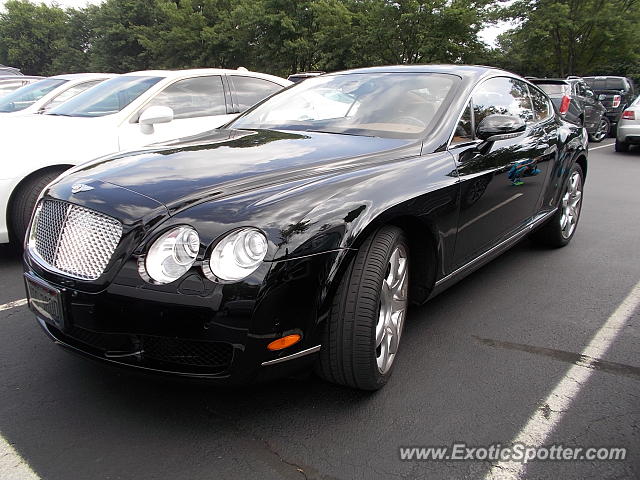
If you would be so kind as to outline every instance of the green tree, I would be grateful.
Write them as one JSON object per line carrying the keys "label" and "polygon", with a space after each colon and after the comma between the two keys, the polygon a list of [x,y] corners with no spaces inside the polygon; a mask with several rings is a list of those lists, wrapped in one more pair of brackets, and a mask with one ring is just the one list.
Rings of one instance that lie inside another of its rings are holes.
{"label": "green tree", "polygon": [[107,0],[103,3],[93,8],[88,13],[93,16],[92,40],[90,50],[91,68],[97,71],[106,71],[119,73],[131,71],[148,69],[153,66],[153,57],[148,45],[144,44],[145,36],[150,29],[157,25],[164,13],[156,0]]}
{"label": "green tree", "polygon": [[81,12],[74,10],[65,11],[59,7],[42,4],[37,5],[26,1],[10,0],[4,4],[5,11],[0,14],[0,63],[19,66],[26,74],[47,75],[63,72],[77,72],[85,68],[87,64],[85,36],[87,31],[81,26],[84,20]]}
{"label": "green tree", "polygon": [[119,72],[155,68],[223,67],[243,67],[283,75],[302,70],[320,69],[329,71],[371,65],[440,62],[473,62],[485,56],[486,48],[477,38],[490,0],[140,0],[107,0],[101,4],[78,10],[36,5],[25,0],[8,0],[5,14],[0,15],[0,61],[22,67],[26,72],[47,74],[69,71],[91,70]]}
{"label": "green tree", "polygon": [[545,76],[585,75],[592,73],[603,73],[614,65],[626,64],[632,69],[638,64],[640,49],[638,30],[640,26],[640,0],[518,0],[504,10],[504,16],[519,21],[519,26],[499,37],[499,54],[495,60],[503,66],[523,74]]}

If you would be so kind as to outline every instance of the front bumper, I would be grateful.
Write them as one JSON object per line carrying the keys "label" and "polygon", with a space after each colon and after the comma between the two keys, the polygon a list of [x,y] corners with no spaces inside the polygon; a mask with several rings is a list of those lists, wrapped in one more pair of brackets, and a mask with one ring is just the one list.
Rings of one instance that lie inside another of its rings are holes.
{"label": "front bumper", "polygon": [[[260,287],[241,283],[228,285],[209,284],[200,289],[200,280],[195,273],[173,287],[159,291],[152,286],[128,285],[114,282],[99,292],[84,292],[71,282],[65,282],[43,270],[25,254],[25,273],[45,282],[61,291],[64,325],[60,328],[38,316],[38,322],[48,336],[63,348],[94,360],[147,372],[206,379],[220,383],[245,384],[289,374],[309,366],[316,359],[319,349],[318,308],[326,291],[326,273],[331,272],[340,252],[330,252],[266,265]],[[269,351],[265,346],[273,340],[293,333],[299,333],[303,337],[299,343],[278,352]],[[127,268],[136,268],[131,264],[123,269],[126,275]]]}

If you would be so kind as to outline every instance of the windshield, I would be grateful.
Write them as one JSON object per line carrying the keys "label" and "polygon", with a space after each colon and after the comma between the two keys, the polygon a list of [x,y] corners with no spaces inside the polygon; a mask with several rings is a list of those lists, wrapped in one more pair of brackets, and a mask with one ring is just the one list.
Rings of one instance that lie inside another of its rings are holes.
{"label": "windshield", "polygon": [[420,138],[428,130],[443,106],[449,103],[453,85],[458,81],[458,76],[424,73],[379,73],[375,74],[341,74],[310,78],[276,95],[231,123],[230,128],[247,129],[263,129],[308,131],[393,138]]}
{"label": "windshield", "polygon": [[48,115],[56,115],[76,117],[99,117],[114,114],[119,112],[163,78],[159,77],[120,76],[108,80],[80,94],[68,101],[46,113]]}
{"label": "windshield", "polygon": [[0,98],[0,112],[8,113],[20,111],[27,108],[59,86],[67,82],[67,80],[59,79],[45,79],[20,88],[14,91],[8,95]]}

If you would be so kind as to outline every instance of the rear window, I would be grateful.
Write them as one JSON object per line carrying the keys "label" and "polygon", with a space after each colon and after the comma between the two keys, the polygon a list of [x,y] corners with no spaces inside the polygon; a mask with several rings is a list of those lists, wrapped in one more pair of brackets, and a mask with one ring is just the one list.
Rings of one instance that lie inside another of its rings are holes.
{"label": "rear window", "polygon": [[546,93],[550,96],[562,96],[568,93],[569,89],[569,84],[551,83],[546,84],[544,83],[536,83],[535,84]]}
{"label": "rear window", "polygon": [[589,77],[584,80],[595,90],[624,90],[628,89],[628,84],[624,78],[604,77]]}

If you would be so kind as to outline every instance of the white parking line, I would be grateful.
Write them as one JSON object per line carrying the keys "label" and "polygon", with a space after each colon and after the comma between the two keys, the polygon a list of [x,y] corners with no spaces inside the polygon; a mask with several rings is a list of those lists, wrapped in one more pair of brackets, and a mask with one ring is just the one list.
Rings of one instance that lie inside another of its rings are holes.
{"label": "white parking line", "polygon": [[612,146],[614,145],[613,141],[612,143],[610,143],[596,147],[589,147],[589,151],[599,149]]}
{"label": "white parking line", "polygon": [[31,468],[28,464],[0,434],[0,477],[4,480],[40,480],[40,478]]}
{"label": "white parking line", "polygon": [[22,306],[27,304],[27,299],[22,299],[18,300],[6,303],[7,304],[0,305],[0,312],[6,310]]}
{"label": "white parking line", "polygon": [[[514,439],[512,443],[521,443],[531,447],[538,447],[543,445],[558,424],[576,396],[585,385],[595,370],[590,367],[594,360],[599,360],[605,354],[629,319],[640,304],[640,282],[638,282],[628,295],[598,331],[587,346],[582,352],[583,364],[572,366],[562,379],[542,403],[540,409],[533,413],[528,422]],[[523,478],[525,464],[517,462],[502,461],[493,465],[484,480],[517,480]]]}

